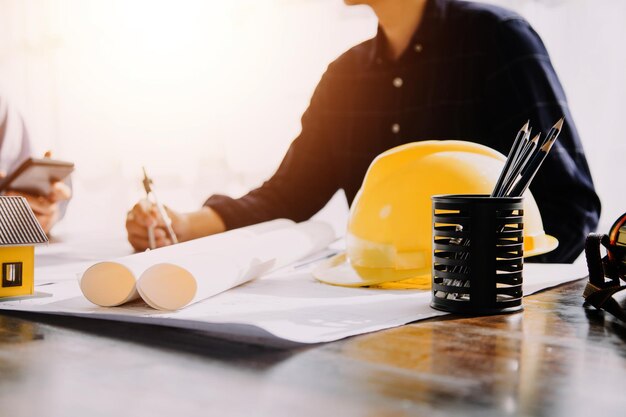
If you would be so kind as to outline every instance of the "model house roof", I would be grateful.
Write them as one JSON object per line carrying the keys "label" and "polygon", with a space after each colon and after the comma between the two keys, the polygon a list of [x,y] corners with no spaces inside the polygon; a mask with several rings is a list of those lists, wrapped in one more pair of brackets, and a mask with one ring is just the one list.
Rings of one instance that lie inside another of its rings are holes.
{"label": "model house roof", "polygon": [[32,211],[25,198],[17,196],[0,196],[0,246],[8,246],[31,245],[47,243],[48,239]]}

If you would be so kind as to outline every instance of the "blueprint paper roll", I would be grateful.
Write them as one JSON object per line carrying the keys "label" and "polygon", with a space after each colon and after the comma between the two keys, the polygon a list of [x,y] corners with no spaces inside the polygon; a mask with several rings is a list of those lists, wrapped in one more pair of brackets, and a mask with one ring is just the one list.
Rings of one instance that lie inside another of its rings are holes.
{"label": "blueprint paper roll", "polygon": [[208,257],[204,255],[193,255],[177,259],[176,264],[170,263],[161,263],[148,268],[141,276],[137,284],[137,288],[140,295],[147,304],[156,309],[163,310],[177,310],[195,302],[203,300],[235,287],[253,279],[270,270],[274,263],[274,259],[270,259],[263,262],[256,259],[251,260],[249,265],[242,265],[232,258],[217,257]]}
{"label": "blueprint paper roll", "polygon": [[273,269],[280,268],[323,249],[335,239],[333,228],[325,222],[311,221],[296,224],[291,221],[281,219],[138,254],[95,264],[85,271],[80,281],[80,288],[87,299],[95,304],[106,307],[117,306],[141,297],[151,307],[162,310],[177,310],[189,304],[208,298],[253,279]]}
{"label": "blueprint paper roll", "polygon": [[280,268],[325,248],[334,238],[334,233],[330,225],[320,222],[305,222],[291,227],[272,230],[249,239],[239,241],[236,250],[219,256],[207,252],[181,256],[170,262],[153,265],[142,273],[137,283],[137,290],[146,303],[155,309],[164,310],[177,310],[189,304],[203,300],[257,278],[272,269]]}
{"label": "blueprint paper roll", "polygon": [[87,299],[94,304],[105,307],[111,307],[120,305],[138,298],[139,294],[136,287],[136,282],[142,272],[154,265],[161,263],[175,262],[179,258],[200,253],[226,255],[230,252],[236,252],[246,241],[269,232],[289,228],[295,225],[294,221],[279,219],[182,243],[95,264],[85,271],[79,281],[80,288]]}

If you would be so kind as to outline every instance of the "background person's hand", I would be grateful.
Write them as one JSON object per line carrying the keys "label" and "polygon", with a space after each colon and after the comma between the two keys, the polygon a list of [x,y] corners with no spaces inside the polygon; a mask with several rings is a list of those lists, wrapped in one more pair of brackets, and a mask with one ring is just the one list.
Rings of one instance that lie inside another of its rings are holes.
{"label": "background person's hand", "polygon": [[[59,219],[61,214],[59,202],[71,199],[71,189],[64,182],[54,182],[50,193],[45,196],[38,196],[18,191],[12,190],[7,191],[4,195],[11,196],[21,196],[25,198],[45,233],[48,234]],[[0,179],[5,177],[6,173],[0,171]],[[46,157],[49,157],[50,152],[46,152]]]}

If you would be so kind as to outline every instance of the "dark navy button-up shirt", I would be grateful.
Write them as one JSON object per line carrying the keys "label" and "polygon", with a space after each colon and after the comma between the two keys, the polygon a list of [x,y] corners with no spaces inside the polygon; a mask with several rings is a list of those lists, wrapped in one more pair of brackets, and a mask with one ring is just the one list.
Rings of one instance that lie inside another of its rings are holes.
{"label": "dark navy button-up shirt", "polygon": [[543,43],[531,26],[518,14],[495,6],[451,0],[429,0],[422,21],[406,51],[396,60],[387,60],[385,35],[380,28],[376,37],[354,47],[330,64],[315,91],[308,108],[302,118],[302,131],[292,144],[276,173],[260,187],[237,199],[215,194],[205,203],[218,212],[229,229],[281,217],[302,221],[316,213],[338,189],[343,189],[350,203],[354,199],[369,165],[378,154],[398,145],[419,140],[442,139],[466,140],[480,143],[507,154],[517,130],[529,119],[534,132],[546,132],[561,116],[565,116],[565,124],[559,139],[530,187],[541,212],[545,231],[560,240],[559,249],[541,257],[542,261],[572,262],[581,251],[586,234],[596,229],[600,211],[600,201],[595,192],[588,165],[562,88]]}

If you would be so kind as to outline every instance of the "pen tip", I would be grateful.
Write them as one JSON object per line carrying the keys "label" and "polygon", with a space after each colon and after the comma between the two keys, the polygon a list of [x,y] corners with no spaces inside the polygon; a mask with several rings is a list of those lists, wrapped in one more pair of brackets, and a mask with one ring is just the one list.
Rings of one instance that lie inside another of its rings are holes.
{"label": "pen tip", "polygon": [[536,145],[539,141],[539,139],[541,135],[541,133],[539,133],[535,135],[531,140],[531,142],[535,143]]}
{"label": "pen tip", "polygon": [[527,131],[529,130],[529,121],[530,123],[529,119],[523,126],[521,129],[521,130],[526,132]]}
{"label": "pen tip", "polygon": [[562,127],[564,121],[564,117],[563,117],[557,121],[554,126],[554,128],[560,131]]}

